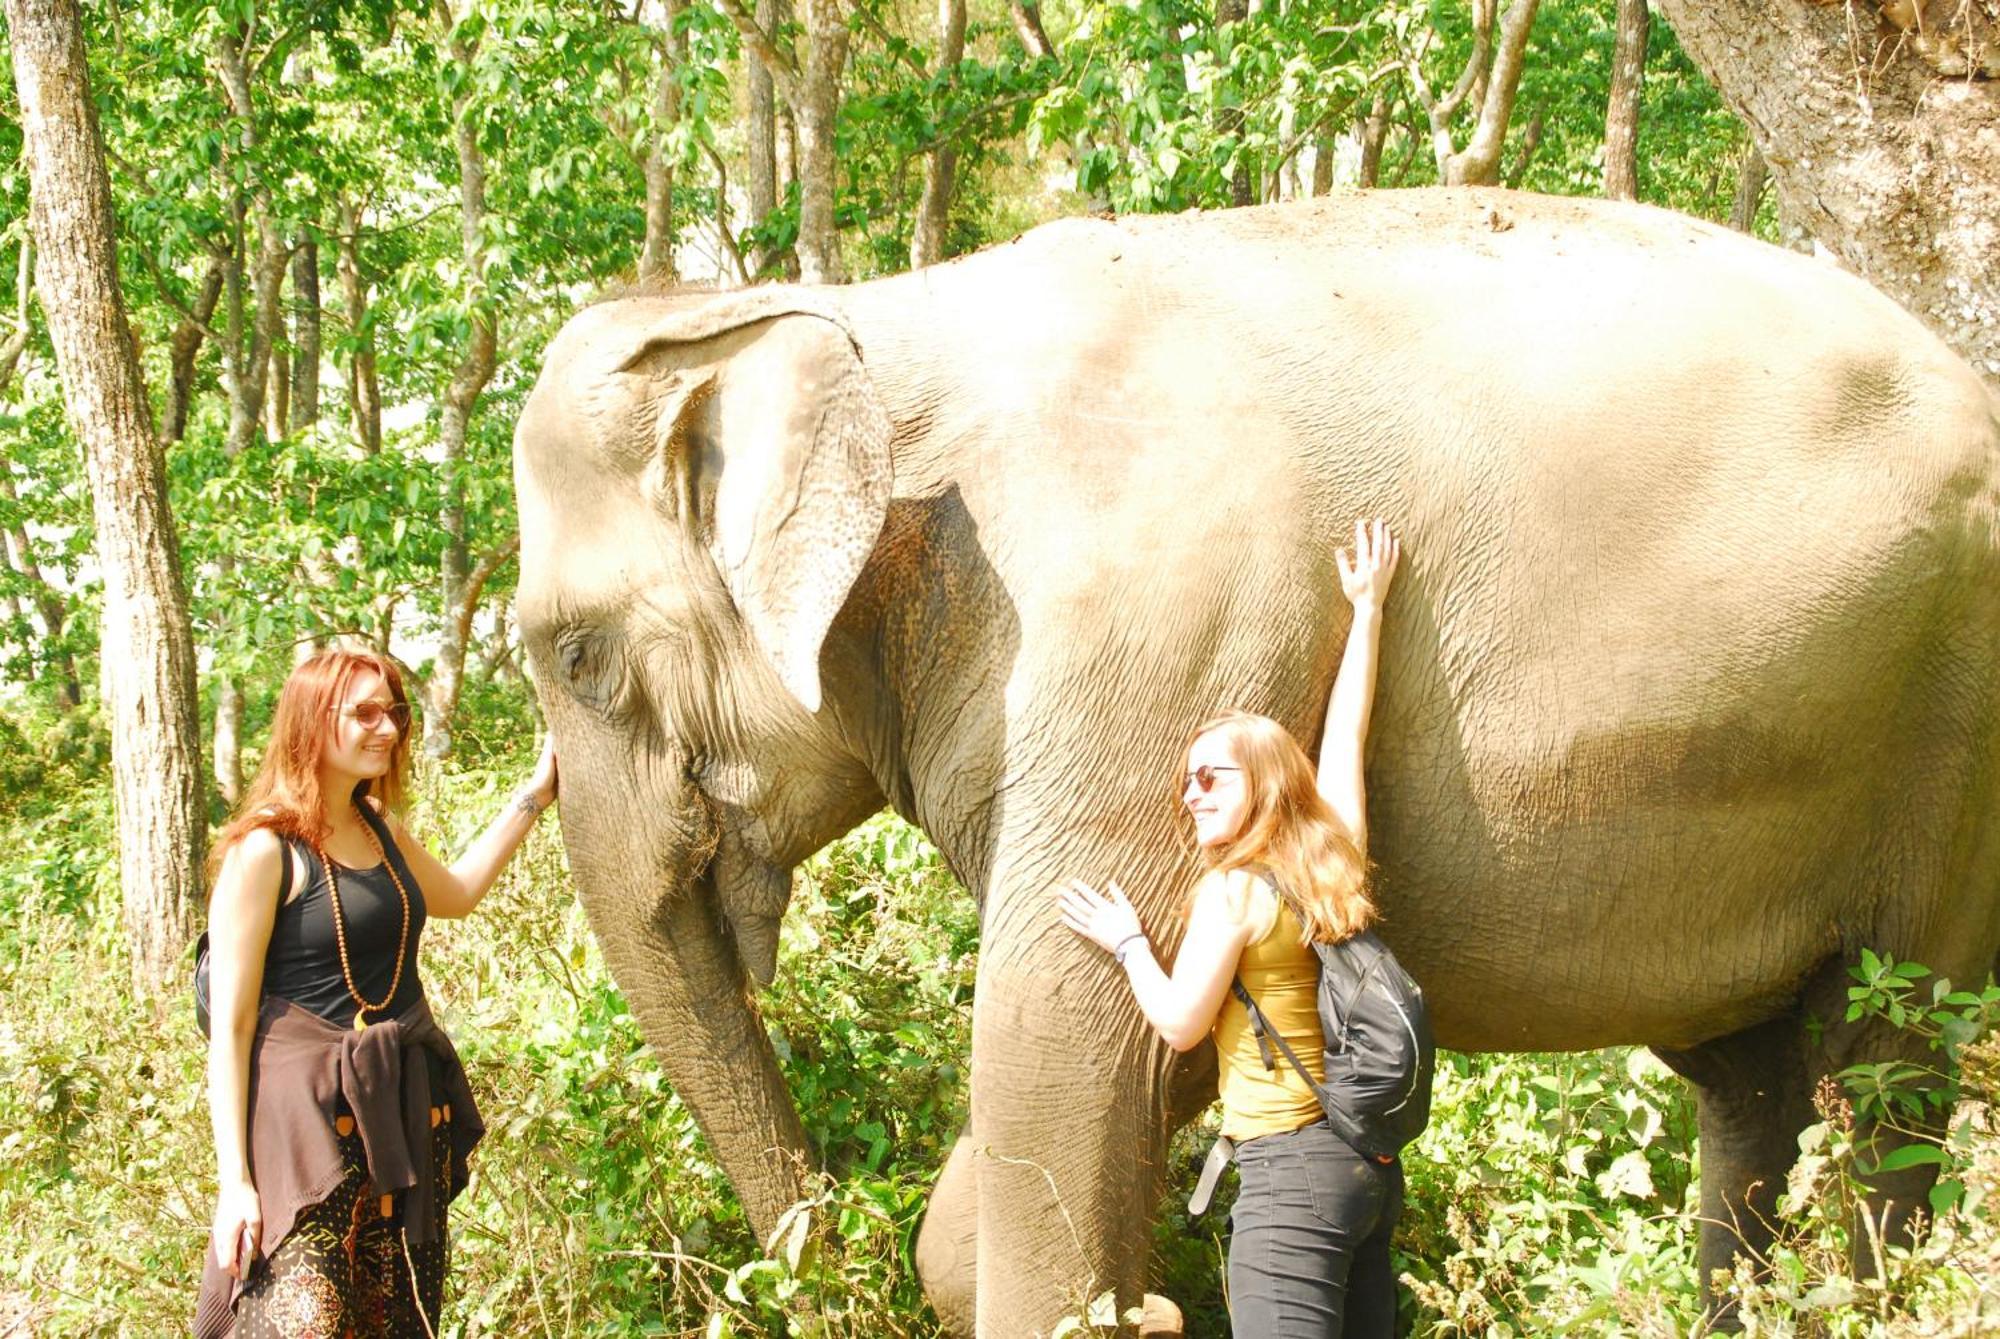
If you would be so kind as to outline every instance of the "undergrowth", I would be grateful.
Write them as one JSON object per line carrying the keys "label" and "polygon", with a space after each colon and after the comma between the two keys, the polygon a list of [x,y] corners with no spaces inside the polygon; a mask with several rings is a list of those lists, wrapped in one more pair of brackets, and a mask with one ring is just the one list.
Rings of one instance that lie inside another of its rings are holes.
{"label": "undergrowth", "polygon": [[[964,1120],[977,912],[927,844],[904,824],[878,817],[823,852],[804,869],[783,932],[778,980],[760,1002],[822,1169],[772,1239],[756,1241],[694,1120],[672,1092],[605,969],[567,879],[555,823],[545,823],[474,918],[433,924],[423,946],[426,987],[465,1058],[490,1131],[452,1216],[454,1264],[443,1336],[926,1336],[939,1333],[914,1275],[914,1244],[927,1193]],[[38,802],[0,806],[0,1238],[0,1335],[86,1336],[184,1334],[214,1192],[199,1040],[183,992],[152,1008],[128,998],[120,949],[108,794],[67,772],[60,753],[36,774]],[[1574,1055],[1442,1057],[1433,1125],[1408,1157],[1409,1203],[1397,1243],[1409,1333],[1689,1335],[1701,1327],[1695,1260],[1699,1192],[1692,1099],[1646,1051]],[[1788,1191],[1789,1218],[1761,1273],[1746,1266],[1729,1285],[1751,1335],[1937,1335],[2000,1332],[2000,1235],[1991,1219],[2000,1153],[1988,1113],[2000,1071],[1994,1046],[1933,1015],[1991,1014],[1997,1000],[1882,971],[1857,970],[1858,1005],[1953,1038],[1963,1098],[1949,1136],[1901,1159],[1938,1163],[1947,1190],[1936,1226],[1916,1247],[1884,1243],[1879,1283],[1850,1270],[1850,1213],[1861,1175],[1884,1156],[1854,1142],[1853,1102],[1895,1100],[1917,1074],[1864,1074],[1827,1091]],[[1220,1301],[1226,1213],[1190,1219],[1184,1207],[1214,1116],[1178,1136],[1155,1242],[1152,1288],[1182,1304],[1193,1336],[1227,1332]],[[455,849],[496,811],[527,759],[423,777],[414,824],[435,848]],[[1113,1311],[1106,1299],[1071,1319],[1070,1333],[1100,1332]]]}

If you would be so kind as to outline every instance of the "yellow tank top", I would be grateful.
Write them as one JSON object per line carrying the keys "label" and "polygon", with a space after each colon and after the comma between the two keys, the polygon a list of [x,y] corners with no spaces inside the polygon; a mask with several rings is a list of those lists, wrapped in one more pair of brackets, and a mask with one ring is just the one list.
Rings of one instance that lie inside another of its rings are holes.
{"label": "yellow tank top", "polygon": [[[1220,1096],[1223,1106],[1222,1134],[1236,1140],[1292,1131],[1319,1120],[1324,1114],[1316,1098],[1274,1045],[1271,1050],[1276,1069],[1266,1071],[1245,1006],[1231,993],[1224,998],[1213,1032],[1218,1051]],[[1278,898],[1278,912],[1269,930],[1243,950],[1236,973],[1271,1025],[1276,1028],[1317,1082],[1323,1078],[1323,1042],[1317,1009],[1319,962],[1314,950],[1301,942],[1302,925],[1288,905]],[[1254,897],[1276,898],[1268,886],[1260,883]]]}

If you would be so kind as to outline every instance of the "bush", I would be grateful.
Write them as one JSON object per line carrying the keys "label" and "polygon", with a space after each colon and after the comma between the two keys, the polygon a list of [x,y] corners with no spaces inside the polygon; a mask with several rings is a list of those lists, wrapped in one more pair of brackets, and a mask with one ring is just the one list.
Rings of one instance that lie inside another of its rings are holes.
{"label": "bush", "polygon": [[[823,1171],[770,1240],[756,1241],[693,1118],[673,1094],[603,964],[568,880],[555,823],[543,823],[476,917],[434,924],[423,949],[426,988],[463,1052],[490,1126],[469,1193],[453,1208],[454,1274],[441,1335],[930,1336],[938,1332],[915,1277],[912,1247],[929,1190],[963,1122],[978,913],[937,856],[906,824],[875,818],[806,864],[783,929],[778,980],[761,1003]],[[188,1317],[214,1193],[199,1041],[185,996],[171,995],[157,1012],[126,997],[107,787],[55,782],[29,810],[0,811],[0,984],[11,1002],[0,1028],[0,1325],[49,1336],[178,1334]],[[1694,1117],[1688,1091],[1643,1050],[1555,1056],[1444,1056],[1431,1128],[1408,1155],[1409,1205],[1396,1247],[1413,1334],[1688,1333],[1697,1328]],[[1915,1247],[1888,1247],[1882,1285],[1849,1271],[1846,1207],[1875,1153],[1854,1143],[1852,1103],[1923,1104],[1898,1071],[1850,1073],[1858,1091],[1828,1089],[1788,1193],[1792,1216],[1761,1274],[1745,1268],[1731,1286],[1750,1334],[1975,1334],[2000,1328],[2000,1233],[1992,1219],[2000,1152],[1991,1124],[2000,1046],[1975,1039],[2000,994],[1953,991],[1907,965],[1876,959],[1857,968],[1857,1002],[1952,1047],[1963,1102],[1945,1140],[1927,1145],[1944,1172],[1938,1227]],[[1179,1135],[1153,1252],[1152,1287],[1183,1306],[1191,1335],[1222,1335],[1223,1210],[1191,1223],[1183,1209],[1214,1115]],[[435,849],[456,850],[494,814],[529,762],[524,741],[514,755],[422,777],[413,825]],[[1109,1300],[1074,1317],[1072,1333],[1090,1333],[1109,1318]]]}

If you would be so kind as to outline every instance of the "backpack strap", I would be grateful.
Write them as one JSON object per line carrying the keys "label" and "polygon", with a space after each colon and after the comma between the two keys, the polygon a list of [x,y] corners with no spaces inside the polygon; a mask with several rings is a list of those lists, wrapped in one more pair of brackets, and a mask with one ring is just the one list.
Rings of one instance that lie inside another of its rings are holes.
{"label": "backpack strap", "polygon": [[1309,1091],[1318,1092],[1317,1085],[1296,1054],[1278,1031],[1269,1026],[1267,1018],[1239,979],[1232,980],[1231,991],[1245,1006],[1259,1049],[1260,1056],[1267,1071],[1275,1071],[1276,1064],[1272,1056],[1270,1044],[1274,1042],[1285,1059],[1299,1075]]}
{"label": "backpack strap", "polygon": [[[1236,977],[1231,984],[1232,993],[1245,1006],[1266,1072],[1277,1070],[1271,1049],[1272,1041],[1305,1083],[1309,1091],[1317,1091],[1314,1081],[1297,1056],[1276,1029],[1270,1027],[1268,1020],[1240,980]],[[1282,888],[1269,869],[1260,867],[1255,870],[1258,877],[1270,890],[1282,906],[1286,898]]]}

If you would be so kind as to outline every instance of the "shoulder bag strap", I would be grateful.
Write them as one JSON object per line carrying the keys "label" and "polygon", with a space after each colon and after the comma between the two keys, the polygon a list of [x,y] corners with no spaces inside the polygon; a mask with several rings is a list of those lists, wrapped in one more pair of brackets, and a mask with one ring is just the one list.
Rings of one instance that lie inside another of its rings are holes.
{"label": "shoulder bag strap", "polygon": [[1317,1085],[1296,1054],[1278,1031],[1270,1027],[1266,1018],[1239,978],[1232,980],[1232,993],[1245,1005],[1266,1071],[1275,1071],[1276,1065],[1271,1053],[1271,1042],[1276,1046],[1311,1091],[1317,1091]]}

